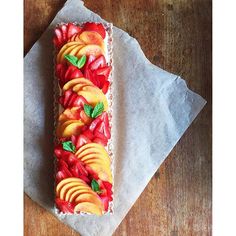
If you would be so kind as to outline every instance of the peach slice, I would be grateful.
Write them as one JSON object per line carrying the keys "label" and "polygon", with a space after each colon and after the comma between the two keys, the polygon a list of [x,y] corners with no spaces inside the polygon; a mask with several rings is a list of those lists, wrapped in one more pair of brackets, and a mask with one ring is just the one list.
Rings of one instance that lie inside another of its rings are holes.
{"label": "peach slice", "polygon": [[60,50],[58,54],[56,59],[57,61],[58,62],[61,57],[61,56],[66,49],[72,46],[81,45],[77,42],[70,42],[66,44],[60,49]]}
{"label": "peach slice", "polygon": [[102,150],[100,151],[105,151],[106,153],[106,149],[100,144],[94,143],[89,143],[85,145],[84,145],[76,152],[76,156],[80,155],[83,151],[89,148],[94,148]]}
{"label": "peach slice", "polygon": [[[80,84],[75,85],[72,90],[75,92],[77,92],[78,93],[84,86],[89,86],[88,84],[82,84],[80,83]],[[91,85],[90,86],[91,86]]]}
{"label": "peach slice", "polygon": [[98,57],[100,55],[104,55],[105,53],[102,47],[98,45],[92,44],[88,45],[87,45],[80,49],[78,53],[75,55],[78,57],[80,57],[84,55],[88,56],[91,55],[95,55],[93,56]]}
{"label": "peach slice", "polygon": [[73,35],[70,39],[69,42],[79,42],[81,44],[85,44],[85,42],[84,42],[80,39],[79,34],[77,34]]}
{"label": "peach slice", "polygon": [[99,216],[102,215],[102,210],[96,205],[92,203],[88,202],[82,202],[80,203],[79,203],[75,206],[74,211],[75,212],[82,212],[94,214]]}
{"label": "peach slice", "polygon": [[84,188],[80,186],[76,186],[67,191],[66,195],[65,196],[65,200],[71,202],[73,202],[75,198],[79,196],[81,194],[86,193],[90,193],[96,195],[96,193],[92,191],[92,190],[89,186],[89,189]]}
{"label": "peach slice", "polygon": [[67,126],[70,124],[74,123],[74,122],[78,120],[68,120],[62,123],[59,123],[56,130],[56,135],[60,137],[62,132],[65,128]]}
{"label": "peach slice", "polygon": [[93,161],[97,160],[102,162],[107,166],[109,167],[111,163],[110,164],[110,160],[109,157],[105,157],[104,155],[97,153],[93,153],[88,155],[81,157],[83,158],[80,158],[82,162],[87,163],[89,163],[89,161]]}
{"label": "peach slice", "polygon": [[77,118],[80,113],[80,110],[82,110],[78,107],[71,107],[73,108],[68,108],[63,111],[60,115],[58,119],[58,121],[63,123],[64,122],[70,120],[76,120],[76,116]]}
{"label": "peach slice", "polygon": [[59,192],[64,185],[71,182],[75,182],[82,183],[86,186],[88,186],[84,181],[78,178],[72,177],[70,178],[68,178],[64,179],[57,184],[56,189],[56,193],[60,193]]}
{"label": "peach slice", "polygon": [[90,190],[79,189],[73,192],[69,198],[69,202],[73,202],[79,195],[85,193],[89,193],[94,195],[98,195],[94,192],[93,191],[90,187]]}
{"label": "peach slice", "polygon": [[78,46],[77,45],[73,45],[69,47],[64,50],[61,54],[58,60],[57,59],[57,63],[61,63],[65,60],[64,57],[65,55],[70,54],[70,52],[74,49],[76,49],[77,52],[77,48]]}
{"label": "peach slice", "polygon": [[89,167],[98,174],[98,177],[102,180],[107,181],[111,183],[112,183],[112,177],[111,170],[106,168],[106,167],[100,164],[96,163],[91,163],[87,165],[89,166]]}
{"label": "peach slice", "polygon": [[93,83],[89,80],[83,77],[79,78],[76,78],[69,81],[63,86],[63,91],[65,91],[69,89],[78,84],[80,84],[93,85]]}
{"label": "peach slice", "polygon": [[85,31],[81,33],[80,36],[79,36],[82,41],[86,43],[84,44],[93,44],[101,46],[104,45],[104,41],[100,34],[96,33],[98,32],[92,31]]}
{"label": "peach slice", "polygon": [[96,205],[100,208],[103,209],[103,205],[99,197],[91,194],[89,193],[85,193],[80,195],[75,199],[75,203],[88,202],[92,203]]}
{"label": "peach slice", "polygon": [[95,107],[98,102],[103,102],[104,106],[104,111],[107,111],[108,107],[108,104],[106,96],[103,93],[100,89],[94,86],[85,86],[87,87],[83,87],[78,93],[78,95],[80,95],[84,97],[88,102],[88,103],[94,107]]}
{"label": "peach slice", "polygon": [[82,188],[81,189],[89,191],[90,189],[90,187],[83,184],[84,183],[76,182],[71,182],[66,184],[61,188],[61,189],[59,193],[59,195],[60,199],[64,200],[67,192],[72,188],[77,186],[78,187]]}
{"label": "peach slice", "polygon": [[66,126],[64,130],[63,129],[62,134],[61,136],[66,138],[71,136],[74,135],[79,135],[81,132],[81,130],[84,125],[84,124],[81,120],[77,120],[77,121],[70,124]]}
{"label": "peach slice", "polygon": [[69,55],[67,54],[75,56],[84,45],[78,45],[76,46],[74,48],[74,46],[67,49],[62,53],[59,63],[63,63],[64,62],[70,64],[70,62],[65,59],[65,55]]}
{"label": "peach slice", "polygon": [[106,150],[104,149],[106,148],[102,149],[93,147],[89,148],[88,148],[83,151],[79,153],[78,157],[81,158],[84,156],[91,154],[93,154],[97,153],[102,155],[106,157],[110,157],[109,156]]}

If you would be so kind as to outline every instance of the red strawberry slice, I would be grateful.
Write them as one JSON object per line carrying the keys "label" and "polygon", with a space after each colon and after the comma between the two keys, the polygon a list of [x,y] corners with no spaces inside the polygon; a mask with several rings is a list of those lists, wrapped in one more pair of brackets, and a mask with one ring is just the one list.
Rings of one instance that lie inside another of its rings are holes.
{"label": "red strawberry slice", "polygon": [[84,131],[81,133],[89,139],[92,140],[94,137],[93,132],[90,130],[88,129]]}
{"label": "red strawberry slice", "polygon": [[106,124],[105,126],[105,122],[102,122],[96,127],[95,132],[97,132],[97,131],[104,134],[107,139],[110,139],[111,136],[109,128]]}
{"label": "red strawberry slice", "polygon": [[88,175],[88,172],[84,166],[82,162],[82,160],[81,162],[78,158],[77,161],[75,165],[76,165],[81,175],[86,176]]}
{"label": "red strawberry slice", "polygon": [[106,141],[103,139],[98,138],[94,138],[92,141],[95,143],[105,146],[107,145],[107,141]]}
{"label": "red strawberry slice", "polygon": [[72,94],[69,98],[69,100],[66,106],[66,107],[70,108],[73,107],[74,102],[78,95],[76,93],[72,92]]}
{"label": "red strawberry slice", "polygon": [[74,94],[72,90],[70,89],[68,90],[66,90],[63,96],[64,97],[63,104],[64,107],[67,107],[70,100],[70,97]]}
{"label": "red strawberry slice", "polygon": [[103,84],[102,91],[105,95],[106,94],[109,88],[110,84],[110,83],[111,82],[107,81]]}
{"label": "red strawberry slice", "polygon": [[62,36],[63,42],[66,42],[67,40],[67,26],[64,24],[60,26],[60,28],[62,32]]}
{"label": "red strawberry slice", "polygon": [[106,34],[105,30],[102,24],[100,23],[92,23],[88,22],[86,23],[85,23],[83,27],[83,31],[94,31],[100,34],[104,40]]}
{"label": "red strawberry slice", "polygon": [[67,177],[65,173],[62,171],[58,171],[55,178],[56,179],[56,183],[60,183],[59,182]]}
{"label": "red strawberry slice", "polygon": [[73,204],[67,201],[61,200],[60,198],[56,198],[55,201],[57,207],[61,212],[66,213],[74,213],[74,208]]}
{"label": "red strawberry slice", "polygon": [[60,159],[57,164],[58,171],[59,170],[63,170],[63,168],[68,168],[68,164],[62,159]]}
{"label": "red strawberry slice", "polygon": [[100,117],[98,117],[94,120],[93,121],[90,125],[89,128],[89,130],[93,132],[100,123],[102,123],[102,119],[101,121]]}
{"label": "red strawberry slice", "polygon": [[102,133],[97,130],[95,130],[94,135],[95,138],[98,138],[104,140],[106,143],[108,141],[107,137]]}
{"label": "red strawberry slice", "polygon": [[90,63],[89,67],[91,70],[95,70],[99,68],[100,67],[105,67],[106,65],[106,60],[104,56],[102,55],[100,55],[96,60],[91,63]]}
{"label": "red strawberry slice", "polygon": [[104,66],[104,67],[96,69],[96,74],[99,75],[103,75],[107,78],[105,79],[108,79],[111,69],[111,66]]}
{"label": "red strawberry slice", "polygon": [[86,136],[82,134],[78,136],[77,135],[77,139],[75,144],[76,148],[77,149],[78,149],[85,144],[90,143],[91,143],[91,140]]}
{"label": "red strawberry slice", "polygon": [[109,204],[109,200],[108,197],[101,197],[102,202],[104,207],[104,210],[107,211],[108,209]]}
{"label": "red strawberry slice", "polygon": [[75,78],[83,77],[83,76],[82,72],[75,66],[71,65],[67,68],[65,75],[64,76],[66,80],[67,81],[68,81]]}
{"label": "red strawberry slice", "polygon": [[75,34],[79,33],[81,30],[81,28],[71,23],[70,22],[67,26],[68,30],[67,28],[67,41],[69,39]]}
{"label": "red strawberry slice", "polygon": [[73,106],[80,107],[84,107],[84,104],[88,104],[87,100],[82,96],[80,95],[78,96],[77,96],[73,103]]}

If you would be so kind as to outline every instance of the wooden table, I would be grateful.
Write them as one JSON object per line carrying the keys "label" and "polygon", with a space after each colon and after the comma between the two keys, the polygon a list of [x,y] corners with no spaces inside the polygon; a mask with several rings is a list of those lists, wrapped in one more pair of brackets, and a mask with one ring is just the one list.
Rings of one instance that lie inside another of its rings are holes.
{"label": "wooden table", "polygon": [[[211,97],[212,77],[211,66],[212,60],[211,55],[211,27],[212,15],[211,8],[212,4],[210,0],[109,0],[101,0],[97,1],[89,0],[84,4],[105,19],[126,31],[138,40],[144,52],[151,62],[166,70],[182,76],[190,88],[204,97],[208,102],[204,109],[190,127],[154,176],[146,188],[114,234],[116,236],[202,236],[211,235],[211,223],[212,171],[211,164],[212,150],[211,133],[212,109]],[[65,0],[24,0],[25,13],[24,20],[25,54],[44,31],[57,12],[64,4]],[[52,215],[32,201],[29,197],[25,194],[25,236],[72,236],[80,235],[60,222]]]}

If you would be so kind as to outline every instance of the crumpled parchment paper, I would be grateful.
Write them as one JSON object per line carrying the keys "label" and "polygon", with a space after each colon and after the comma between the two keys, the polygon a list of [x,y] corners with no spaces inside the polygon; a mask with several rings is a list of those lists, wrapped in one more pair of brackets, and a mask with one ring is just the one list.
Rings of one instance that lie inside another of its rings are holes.
{"label": "crumpled parchment paper", "polygon": [[[59,217],[61,221],[67,224],[84,236],[108,236],[112,234],[135,202],[159,167],[188,127],[206,103],[204,99],[187,88],[185,81],[178,76],[167,72],[150,63],[143,53],[137,41],[122,30],[113,27],[113,57],[114,61],[113,84],[113,133],[114,159],[114,214],[100,217],[94,216],[63,216]],[[68,0],[65,5],[41,37],[34,45],[24,59],[24,165],[24,190],[29,197],[54,214],[53,203],[53,139],[52,135],[53,131],[53,48],[52,41],[53,29],[57,23],[72,21],[82,22],[89,21],[104,21],[96,14],[84,7],[83,2],[78,0]]]}

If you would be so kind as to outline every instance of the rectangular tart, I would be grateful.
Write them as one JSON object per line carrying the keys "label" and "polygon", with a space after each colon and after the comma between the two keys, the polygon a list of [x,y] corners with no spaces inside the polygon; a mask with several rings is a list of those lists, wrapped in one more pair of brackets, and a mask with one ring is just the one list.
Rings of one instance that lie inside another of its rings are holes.
{"label": "rectangular tart", "polygon": [[112,95],[111,91],[112,79],[112,25],[92,22],[87,22],[82,24],[72,23],[60,23],[54,30],[53,42],[55,50],[54,64],[55,84],[55,130],[54,134],[55,140],[54,152],[55,166],[55,208],[57,213],[68,214],[90,214],[101,215],[112,212],[113,198],[112,150],[111,139],[111,115]]}

